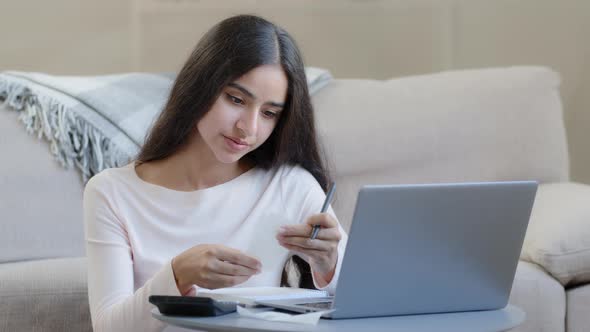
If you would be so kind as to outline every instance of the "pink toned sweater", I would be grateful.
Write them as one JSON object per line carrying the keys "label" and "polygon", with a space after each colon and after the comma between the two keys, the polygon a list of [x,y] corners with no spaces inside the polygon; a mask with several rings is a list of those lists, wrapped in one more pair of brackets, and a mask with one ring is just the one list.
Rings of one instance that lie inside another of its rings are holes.
{"label": "pink toned sweater", "polygon": [[[95,176],[87,183],[84,193],[84,216],[88,269],[88,293],[93,331],[183,331],[152,318],[151,311],[154,307],[148,300],[149,295],[181,295],[176,287],[170,260],[184,251],[198,244],[223,244],[258,258],[262,264],[262,272],[236,287],[279,286],[284,265],[292,253],[278,244],[275,235],[280,225],[304,223],[310,215],[319,213],[325,197],[323,190],[310,173],[300,167],[287,166],[272,170],[252,169],[230,181],[210,188],[191,192],[176,191],[146,182],[139,178],[132,163],[124,167],[108,169]],[[339,258],[334,278],[324,289],[333,294],[336,285],[347,238],[344,230],[340,227],[343,238],[339,244]],[[328,213],[335,215],[330,207]]]}

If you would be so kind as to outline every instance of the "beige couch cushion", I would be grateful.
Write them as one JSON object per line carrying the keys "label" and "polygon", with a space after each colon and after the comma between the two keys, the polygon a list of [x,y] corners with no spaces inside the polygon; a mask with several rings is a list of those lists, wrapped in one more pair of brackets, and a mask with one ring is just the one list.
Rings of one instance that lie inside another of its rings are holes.
{"label": "beige couch cushion", "polygon": [[521,257],[528,261],[534,262],[542,266],[552,275],[564,285],[573,285],[590,281],[590,186],[571,182],[544,184],[539,187],[526,236]]}
{"label": "beige couch cushion", "polygon": [[86,258],[69,258],[67,259],[56,259],[0,264],[0,331],[92,331],[87,293],[86,270]]}
{"label": "beige couch cushion", "polygon": [[2,246],[0,253],[0,262],[56,257],[68,257],[84,256],[84,244],[82,214],[82,183],[79,171],[72,169],[66,170],[53,159],[48,142],[27,133],[23,124],[18,121],[18,113],[12,110],[7,110],[0,103],[0,152],[2,156],[0,164],[0,242]]}
{"label": "beige couch cushion", "polygon": [[568,156],[559,91],[559,75],[544,67],[513,67],[446,72],[381,81],[369,80],[336,80],[317,93],[313,98],[321,138],[330,157],[338,182],[335,209],[345,227],[349,225],[358,189],[362,184],[514,180],[534,179],[544,182],[568,180]]}
{"label": "beige couch cushion", "polygon": [[590,315],[590,284],[578,287],[568,289],[566,293],[567,299],[567,305],[568,311],[566,324],[568,332],[588,332],[590,329],[589,313]]}
{"label": "beige couch cushion", "polygon": [[538,332],[542,331],[561,332],[565,330],[565,323],[566,309],[565,305],[566,299],[565,292],[563,288],[556,280],[551,277],[540,267],[531,263],[520,261],[518,265],[509,301],[509,303],[514,305],[524,310],[526,314],[526,318],[525,322],[516,328],[509,331],[514,332]]}

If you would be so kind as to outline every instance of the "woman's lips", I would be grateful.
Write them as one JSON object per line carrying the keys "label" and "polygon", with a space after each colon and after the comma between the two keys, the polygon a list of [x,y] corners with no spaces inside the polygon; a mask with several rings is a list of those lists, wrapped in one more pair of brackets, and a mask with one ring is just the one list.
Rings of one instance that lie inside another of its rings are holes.
{"label": "woman's lips", "polygon": [[242,151],[248,148],[250,146],[247,144],[243,144],[233,139],[226,136],[224,136],[224,137],[226,144],[231,150],[236,151]]}

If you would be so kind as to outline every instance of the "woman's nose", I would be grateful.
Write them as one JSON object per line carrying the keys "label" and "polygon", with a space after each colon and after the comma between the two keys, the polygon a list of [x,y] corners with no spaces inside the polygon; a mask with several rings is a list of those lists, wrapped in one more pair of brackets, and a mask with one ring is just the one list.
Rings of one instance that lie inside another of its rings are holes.
{"label": "woman's nose", "polygon": [[258,116],[259,111],[245,111],[242,115],[237,124],[238,129],[242,130],[246,136],[255,136],[257,130]]}

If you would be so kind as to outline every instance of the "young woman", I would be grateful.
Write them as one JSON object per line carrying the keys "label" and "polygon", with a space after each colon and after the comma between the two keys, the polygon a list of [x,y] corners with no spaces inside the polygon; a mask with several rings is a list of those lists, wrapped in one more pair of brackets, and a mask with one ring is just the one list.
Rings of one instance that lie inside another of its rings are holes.
{"label": "young woman", "polygon": [[[261,18],[253,16],[236,16],[220,22],[201,39],[178,75],[166,105],[150,132],[136,160],[124,167],[105,170],[88,181],[84,194],[84,213],[87,244],[89,301],[94,331],[155,331],[164,329],[164,324],[152,318],[150,312],[153,307],[148,301],[149,295],[194,295],[198,288],[212,289],[235,286],[276,286],[288,284],[284,271],[285,264],[291,257],[301,271],[301,285],[334,291],[347,237],[330,208],[327,213],[320,213],[329,179],[317,146],[313,112],[300,53],[292,38],[284,30]],[[322,225],[317,239],[310,240],[312,225]]]}

